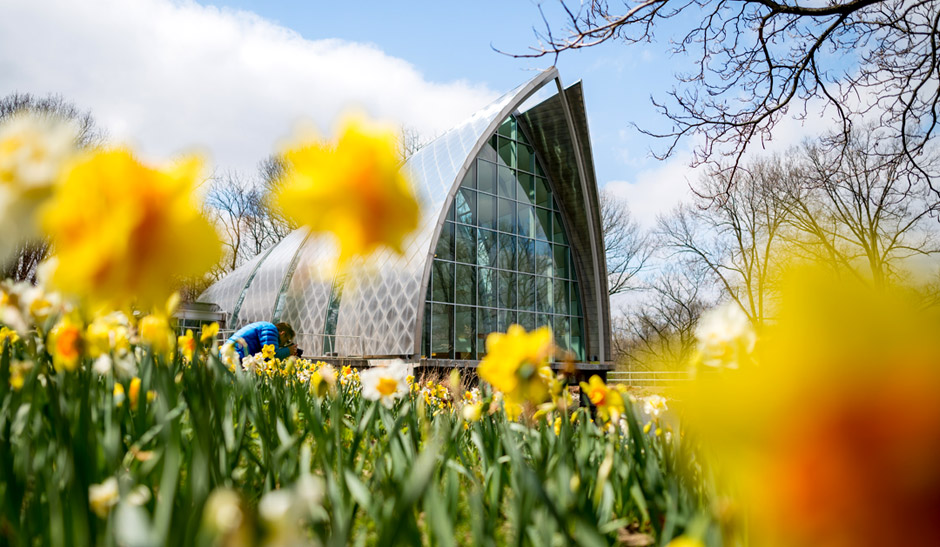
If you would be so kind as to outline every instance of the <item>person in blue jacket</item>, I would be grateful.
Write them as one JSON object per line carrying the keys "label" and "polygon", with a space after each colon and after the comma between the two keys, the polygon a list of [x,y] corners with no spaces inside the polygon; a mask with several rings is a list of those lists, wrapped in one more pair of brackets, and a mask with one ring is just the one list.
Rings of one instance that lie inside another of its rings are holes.
{"label": "person in blue jacket", "polygon": [[297,348],[293,341],[295,333],[290,325],[284,322],[276,324],[261,321],[249,324],[235,332],[226,342],[232,343],[241,358],[261,352],[264,346],[272,344],[275,348],[275,356],[282,359],[296,354]]}

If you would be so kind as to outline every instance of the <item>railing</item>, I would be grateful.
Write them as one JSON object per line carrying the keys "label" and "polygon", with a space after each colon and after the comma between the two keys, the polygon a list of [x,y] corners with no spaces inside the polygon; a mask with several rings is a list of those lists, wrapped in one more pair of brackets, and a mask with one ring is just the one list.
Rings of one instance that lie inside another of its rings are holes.
{"label": "railing", "polygon": [[636,386],[666,386],[675,385],[691,380],[690,372],[686,371],[610,371],[607,375],[608,383],[621,383]]}

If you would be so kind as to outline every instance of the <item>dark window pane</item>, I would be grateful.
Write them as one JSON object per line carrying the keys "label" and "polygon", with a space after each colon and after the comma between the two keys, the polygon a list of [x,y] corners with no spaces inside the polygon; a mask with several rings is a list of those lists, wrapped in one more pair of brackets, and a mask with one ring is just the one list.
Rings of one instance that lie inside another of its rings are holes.
{"label": "dark window pane", "polygon": [[524,238],[519,238],[517,243],[518,249],[518,267],[519,271],[529,273],[535,273],[536,269],[535,250],[535,240]]}
{"label": "dark window pane", "polygon": [[498,169],[498,196],[510,199],[515,199],[516,195],[516,188],[517,182],[513,170],[505,166],[500,165]]}
{"label": "dark window pane", "polygon": [[568,247],[557,245],[553,245],[554,259],[554,273],[555,277],[564,278],[570,278],[569,270]]}
{"label": "dark window pane", "polygon": [[561,214],[559,212],[555,212],[554,214],[553,231],[554,229],[553,242],[558,243],[567,244],[567,240],[564,229],[564,225],[561,218]]}
{"label": "dark window pane", "polygon": [[535,196],[534,177],[530,174],[522,172],[517,172],[517,178],[519,187],[519,191],[516,197],[517,200],[521,202],[528,202],[534,204],[535,200]]}
{"label": "dark window pane", "polygon": [[455,351],[454,355],[456,359],[475,359],[475,354],[474,348],[476,340],[475,317],[475,309],[470,307],[457,306],[455,312]]}
{"label": "dark window pane", "polygon": [[516,283],[516,273],[507,271],[498,271],[499,280],[498,285],[498,304],[500,308],[516,308],[516,303],[517,290]]}
{"label": "dark window pane", "polygon": [[534,152],[531,147],[524,144],[517,144],[517,166],[519,169],[531,172],[533,171]]}
{"label": "dark window pane", "polygon": [[552,279],[547,277],[538,277],[536,282],[537,288],[537,307],[539,312],[548,313],[552,313],[554,309],[553,302],[553,288]]}
{"label": "dark window pane", "polygon": [[450,221],[454,221],[455,219],[455,204],[451,203],[447,213],[446,220]]}
{"label": "dark window pane", "polygon": [[476,192],[461,187],[457,193],[456,198],[456,220],[462,223],[476,225]]}
{"label": "dark window pane", "polygon": [[504,232],[513,233],[515,228],[515,215],[516,203],[507,199],[499,198],[498,201],[498,218],[497,229]]}
{"label": "dark window pane", "polygon": [[536,273],[545,276],[553,276],[553,266],[552,268],[553,257],[552,246],[548,242],[536,241]]}
{"label": "dark window pane", "polygon": [[521,203],[517,203],[517,222],[518,226],[516,233],[525,237],[534,237],[534,209],[530,206]]}
{"label": "dark window pane", "polygon": [[482,160],[477,160],[477,188],[481,191],[496,194],[496,165]]}
{"label": "dark window pane", "polygon": [[470,188],[476,188],[476,164],[472,163],[461,183],[461,187]]}
{"label": "dark window pane", "polygon": [[499,326],[499,332],[506,332],[510,325],[518,323],[516,316],[516,312],[512,310],[499,310],[498,314]]}
{"label": "dark window pane", "polygon": [[536,191],[535,196],[535,201],[536,205],[548,208],[551,208],[551,197],[549,187],[546,179],[539,177],[535,178],[535,187]]}
{"label": "dark window pane", "polygon": [[512,270],[516,270],[516,238],[512,235],[503,233],[499,233],[499,248],[497,265],[499,268]]}
{"label": "dark window pane", "polygon": [[572,318],[570,322],[570,327],[569,348],[573,353],[576,360],[584,362],[585,358],[584,342],[583,337],[582,319],[578,318]]}
{"label": "dark window pane", "polygon": [[489,230],[480,229],[478,236],[478,264],[488,266],[496,266],[498,250],[498,244],[497,233]]}
{"label": "dark window pane", "polygon": [[496,205],[496,198],[492,196],[484,194],[478,194],[478,214],[479,226],[490,229],[495,229],[496,227],[497,214]]}
{"label": "dark window pane", "polygon": [[430,356],[431,332],[431,316],[432,314],[430,302],[425,307],[422,341],[422,357],[426,358]]}
{"label": "dark window pane", "polygon": [[511,138],[515,138],[516,130],[516,121],[513,117],[509,117],[501,124],[498,130],[498,134],[505,137]]}
{"label": "dark window pane", "polygon": [[445,222],[441,230],[434,256],[439,259],[450,260],[454,260],[454,224],[450,222]]}
{"label": "dark window pane", "polygon": [[555,339],[555,344],[564,351],[556,355],[557,358],[561,358],[570,347],[569,336],[569,318],[562,316],[554,316],[554,322],[553,331]]}
{"label": "dark window pane", "polygon": [[456,260],[463,263],[476,264],[476,228],[462,225],[456,225],[456,240],[455,244],[456,250]]}
{"label": "dark window pane", "polygon": [[531,311],[536,311],[536,277],[532,275],[522,274],[518,274],[518,308],[522,310]]}
{"label": "dark window pane", "polygon": [[580,301],[579,284],[575,282],[571,282],[569,290],[569,312],[571,315],[580,316],[582,312],[581,311]]}
{"label": "dark window pane", "polygon": [[482,148],[478,158],[484,159],[489,161],[493,163],[497,162],[498,155],[496,151],[496,136],[494,135]]}
{"label": "dark window pane", "polygon": [[552,316],[548,314],[543,313],[539,313],[537,316],[536,328],[539,328],[545,326],[552,328]]}
{"label": "dark window pane", "polygon": [[431,358],[453,358],[453,319],[454,307],[451,305],[437,304],[432,304],[431,345]]}
{"label": "dark window pane", "polygon": [[550,240],[552,235],[552,229],[551,222],[552,212],[546,209],[540,208],[536,208],[536,220],[537,226],[535,238],[546,240]]}
{"label": "dark window pane", "polygon": [[478,291],[479,305],[493,308],[497,307],[497,292],[496,288],[497,283],[496,270],[488,268],[479,268],[478,273],[479,278],[478,285]]}
{"label": "dark window pane", "polygon": [[505,165],[511,167],[515,167],[515,148],[516,146],[514,142],[501,137],[498,142],[498,150],[500,162],[501,165]]}
{"label": "dark window pane", "polygon": [[545,173],[542,168],[541,164],[537,161],[535,163],[535,172],[537,176],[545,178],[544,177],[546,176]]}
{"label": "dark window pane", "polygon": [[568,294],[567,295],[569,282],[555,278],[554,283],[554,305],[555,307],[554,312],[560,314],[568,314],[569,305]]}
{"label": "dark window pane", "polygon": [[476,305],[476,268],[473,266],[458,264],[456,267],[456,296],[455,300],[456,304],[471,305]]}
{"label": "dark window pane", "polygon": [[454,298],[454,265],[453,263],[436,260],[433,262],[432,285],[433,283],[432,298],[434,301],[441,302],[452,303]]}
{"label": "dark window pane", "polygon": [[479,349],[478,354],[481,358],[485,354],[486,348],[485,342],[488,335],[494,332],[498,332],[497,313],[495,309],[477,308],[478,317],[477,330],[477,338],[478,342],[477,346]]}
{"label": "dark window pane", "polygon": [[518,312],[518,323],[522,326],[528,331],[534,330],[536,327],[536,314],[532,313]]}

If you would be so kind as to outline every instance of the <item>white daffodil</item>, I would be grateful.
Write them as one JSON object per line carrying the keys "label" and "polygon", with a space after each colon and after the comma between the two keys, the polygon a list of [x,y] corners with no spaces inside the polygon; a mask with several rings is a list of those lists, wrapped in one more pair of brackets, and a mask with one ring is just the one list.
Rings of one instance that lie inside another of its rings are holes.
{"label": "white daffodil", "polygon": [[409,389],[406,379],[408,375],[408,367],[401,361],[396,361],[388,366],[380,367],[374,367],[360,372],[360,379],[362,386],[362,394],[366,399],[379,401],[388,408],[392,407],[395,401],[408,393]]}

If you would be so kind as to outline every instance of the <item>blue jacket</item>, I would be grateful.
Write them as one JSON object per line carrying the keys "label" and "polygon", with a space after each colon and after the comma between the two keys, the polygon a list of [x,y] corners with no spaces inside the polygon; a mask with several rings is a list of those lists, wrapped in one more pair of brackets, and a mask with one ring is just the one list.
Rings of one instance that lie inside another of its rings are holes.
{"label": "blue jacket", "polygon": [[227,341],[233,344],[240,357],[243,358],[248,355],[252,355],[260,352],[265,345],[273,345],[275,348],[275,356],[278,358],[285,358],[289,356],[290,348],[279,346],[279,333],[275,325],[269,322],[255,322],[247,325],[234,333]]}

